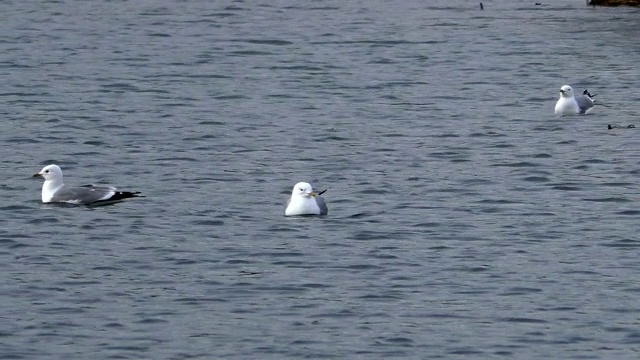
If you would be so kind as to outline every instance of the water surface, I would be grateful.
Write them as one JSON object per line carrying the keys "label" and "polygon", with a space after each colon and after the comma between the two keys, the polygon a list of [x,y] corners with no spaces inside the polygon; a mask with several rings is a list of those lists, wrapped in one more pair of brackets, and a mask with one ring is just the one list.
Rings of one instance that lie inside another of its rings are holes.
{"label": "water surface", "polygon": [[[0,317],[0,353],[4,359],[186,359],[276,359],[293,358],[382,359],[491,358],[636,359],[639,343],[639,240],[638,129],[607,129],[607,125],[637,123],[640,94],[638,9],[590,9],[581,1],[548,2],[537,7],[533,1],[485,2],[484,11],[466,1],[408,1],[392,5],[385,2],[335,1],[294,2],[124,1],[93,2],[64,0],[35,3],[11,1],[0,4],[3,28],[0,93],[2,167],[0,233]],[[62,207],[39,203],[41,182],[29,176],[53,161],[63,168],[67,184],[105,183],[143,192],[147,197],[104,208]],[[325,193],[330,215],[322,218],[284,218],[284,205],[294,183],[306,180]],[[566,84],[595,93],[599,105],[588,115],[558,119],[553,113],[559,87]]]}

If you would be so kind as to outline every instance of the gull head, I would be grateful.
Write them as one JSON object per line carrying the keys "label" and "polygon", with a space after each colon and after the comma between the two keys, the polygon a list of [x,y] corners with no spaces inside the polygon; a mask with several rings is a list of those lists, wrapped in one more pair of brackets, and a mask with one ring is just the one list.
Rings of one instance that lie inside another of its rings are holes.
{"label": "gull head", "polygon": [[60,167],[54,164],[50,165],[46,166],[39,172],[33,175],[33,177],[42,177],[46,180],[44,181],[55,180],[61,180],[62,178],[62,171]]}
{"label": "gull head", "polygon": [[573,97],[574,95],[572,87],[568,85],[565,85],[560,88],[560,96],[563,97]]}
{"label": "gull head", "polygon": [[313,190],[312,186],[308,183],[304,182],[298,182],[293,188],[292,193],[292,197],[297,197],[308,198],[315,197],[316,195],[313,191]]}

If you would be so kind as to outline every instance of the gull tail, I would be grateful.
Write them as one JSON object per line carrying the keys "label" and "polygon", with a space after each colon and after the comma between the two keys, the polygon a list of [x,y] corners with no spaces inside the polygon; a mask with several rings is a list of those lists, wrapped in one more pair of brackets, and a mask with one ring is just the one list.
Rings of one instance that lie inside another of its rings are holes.
{"label": "gull tail", "polygon": [[136,197],[145,197],[139,192],[134,192],[120,191],[116,191],[114,195],[110,198],[107,200],[114,201]]}
{"label": "gull tail", "polygon": [[590,94],[590,93],[586,88],[583,92],[583,95],[585,95],[589,97],[591,99],[592,99],[597,95],[595,94]]}
{"label": "gull tail", "polygon": [[112,205],[120,202],[124,200],[129,198],[140,197],[145,197],[139,192],[116,191],[110,198],[102,200],[97,201],[88,205],[88,206],[93,207],[103,206],[108,205]]}

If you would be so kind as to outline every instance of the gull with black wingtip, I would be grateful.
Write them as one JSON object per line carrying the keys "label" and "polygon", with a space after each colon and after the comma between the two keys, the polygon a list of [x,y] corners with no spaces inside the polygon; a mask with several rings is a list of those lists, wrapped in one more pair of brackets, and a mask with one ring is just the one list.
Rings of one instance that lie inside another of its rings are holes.
{"label": "gull with black wingtip", "polygon": [[118,191],[115,187],[105,186],[87,185],[75,187],[68,186],[63,183],[63,176],[61,168],[54,164],[46,166],[39,172],[33,175],[33,177],[41,177],[45,179],[42,189],[41,197],[43,203],[64,203],[93,206],[110,204],[134,197],[141,197],[139,192]]}
{"label": "gull with black wingtip", "polygon": [[324,200],[320,195],[324,193],[326,190],[319,193],[315,193],[311,185],[305,182],[298,182],[293,188],[292,193],[285,210],[285,216],[314,215],[328,215],[328,209]]}
{"label": "gull with black wingtip", "polygon": [[572,86],[565,85],[560,88],[560,97],[555,106],[555,115],[570,115],[583,114],[590,110],[594,105],[594,99],[595,95],[592,95],[585,89],[582,95],[576,96],[575,97]]}

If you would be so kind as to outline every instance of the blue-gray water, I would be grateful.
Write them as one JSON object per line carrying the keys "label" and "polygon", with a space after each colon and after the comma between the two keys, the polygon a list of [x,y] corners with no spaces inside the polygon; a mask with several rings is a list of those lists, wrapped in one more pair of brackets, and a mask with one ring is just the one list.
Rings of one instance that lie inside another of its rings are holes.
{"label": "blue-gray water", "polygon": [[[397,359],[636,359],[640,350],[640,240],[639,129],[607,129],[607,124],[640,124],[639,10],[590,8],[581,1],[485,1],[481,12],[477,2],[456,0],[387,2],[379,1],[60,1],[6,1],[0,4],[1,37],[0,74],[0,145],[3,158],[0,193],[0,359],[292,359],[296,358]],[[40,204],[41,180],[29,176],[53,161],[63,168],[67,184],[105,183],[143,192],[146,197],[103,208],[64,207]],[[326,188],[329,216],[321,218],[284,218],[283,207],[295,182],[309,181],[319,190]],[[599,105],[587,116],[557,118],[552,112],[561,85],[594,92]]]}

